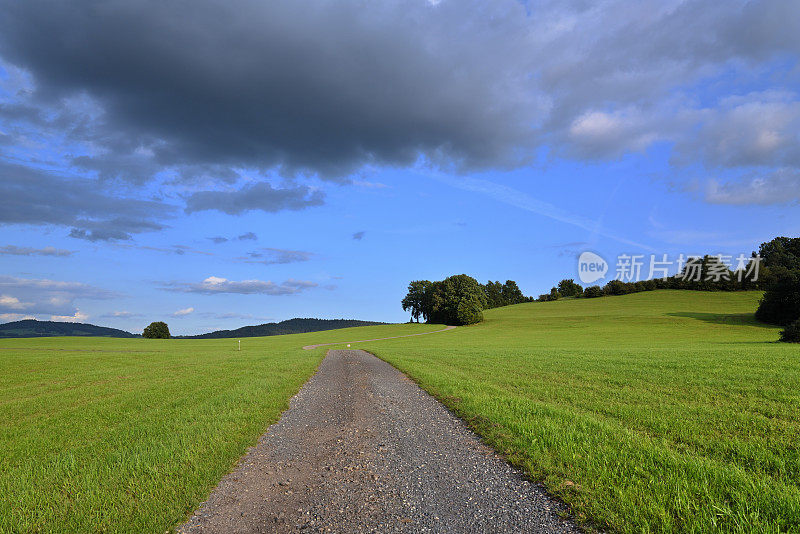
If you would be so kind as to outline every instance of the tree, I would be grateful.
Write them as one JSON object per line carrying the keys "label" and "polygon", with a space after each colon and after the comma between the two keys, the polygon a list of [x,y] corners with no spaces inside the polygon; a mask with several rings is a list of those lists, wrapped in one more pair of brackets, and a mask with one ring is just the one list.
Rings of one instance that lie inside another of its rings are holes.
{"label": "tree", "polygon": [[170,334],[167,323],[160,321],[152,322],[152,323],[144,329],[143,334],[143,338],[156,339],[170,339]]}
{"label": "tree", "polygon": [[574,279],[564,279],[559,282],[558,287],[558,292],[561,296],[566,297],[580,297],[583,293],[583,287],[580,285],[574,282]]}
{"label": "tree", "polygon": [[603,291],[600,287],[595,285],[596,286],[590,286],[585,289],[582,295],[587,298],[595,298],[603,296]]}
{"label": "tree", "polygon": [[515,281],[511,280],[507,280],[501,289],[501,295],[505,305],[520,303],[526,300],[524,296]]}
{"label": "tree", "polygon": [[509,304],[504,299],[502,293],[503,285],[498,281],[494,282],[490,280],[483,287],[487,303],[487,308],[494,308],[503,306]]}
{"label": "tree", "polygon": [[430,297],[429,293],[431,282],[427,280],[410,281],[408,288],[408,292],[402,301],[402,307],[404,311],[411,311],[412,320],[419,322],[420,315],[427,321],[429,317],[430,311],[428,303]]}
{"label": "tree", "polygon": [[787,325],[800,318],[800,270],[790,270],[783,266],[779,266],[770,269],[770,274],[767,287],[755,315],[758,320],[767,323],[781,325]]}

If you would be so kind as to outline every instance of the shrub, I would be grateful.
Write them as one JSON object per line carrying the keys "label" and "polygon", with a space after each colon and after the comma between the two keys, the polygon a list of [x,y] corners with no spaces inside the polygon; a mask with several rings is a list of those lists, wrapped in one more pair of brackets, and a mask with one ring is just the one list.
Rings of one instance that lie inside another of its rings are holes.
{"label": "shrub", "polygon": [[792,323],[786,326],[782,331],[780,335],[780,341],[787,342],[800,343],[800,318]]}
{"label": "shrub", "polygon": [[160,321],[152,322],[152,323],[144,329],[143,334],[143,338],[156,339],[170,339],[170,334],[167,323]]}
{"label": "shrub", "polygon": [[483,321],[483,316],[481,303],[476,298],[464,298],[459,304],[457,310],[457,323],[460,325],[466,325],[475,324]]}

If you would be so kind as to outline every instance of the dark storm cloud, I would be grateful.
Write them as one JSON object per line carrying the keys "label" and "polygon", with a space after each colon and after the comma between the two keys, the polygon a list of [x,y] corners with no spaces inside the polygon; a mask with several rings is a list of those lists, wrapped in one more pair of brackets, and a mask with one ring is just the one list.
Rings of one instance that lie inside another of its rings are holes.
{"label": "dark storm cloud", "polygon": [[[35,80],[37,101],[54,103],[67,95],[86,92],[106,112],[93,131],[108,154],[76,157],[76,164],[104,175],[153,171],[147,165],[223,165],[263,168],[282,167],[287,174],[308,171],[338,179],[364,164],[410,165],[422,154],[435,161],[466,166],[491,166],[516,163],[521,157],[514,149],[532,143],[532,125],[538,111],[526,87],[527,72],[512,63],[525,55],[518,38],[526,20],[523,6],[511,3],[482,6],[432,5],[426,2],[394,3],[249,1],[237,4],[201,0],[190,4],[154,1],[115,3],[84,1],[37,3],[0,2],[4,15],[0,24],[0,54],[5,60],[31,71]],[[142,146],[152,150],[152,160],[135,154]]]}
{"label": "dark storm cloud", "polygon": [[71,227],[70,236],[93,241],[102,240],[130,240],[131,234],[160,229],[164,227],[160,220],[170,215],[173,208],[162,203],[115,196],[113,192],[104,192],[102,187],[93,179],[77,179],[54,175],[42,170],[0,161],[0,224],[61,225]]}
{"label": "dark storm cloud", "polygon": [[[793,73],[800,50],[800,17],[794,0],[690,1],[518,2],[514,0],[371,2],[287,1],[101,2],[90,0],[31,2],[0,0],[0,58],[31,74],[13,73],[19,89],[0,109],[0,120],[61,132],[65,139],[93,147],[69,158],[68,164],[106,180],[117,178],[142,183],[163,171],[180,183],[233,186],[243,178],[243,168],[265,177],[271,171],[286,179],[311,174],[342,181],[362,167],[407,166],[426,161],[447,171],[511,168],[529,163],[543,145],[550,154],[577,159],[606,159],[646,150],[658,141],[674,144],[673,161],[745,168],[754,166],[800,168],[796,138],[798,97]],[[236,191],[189,197],[188,212],[214,208],[232,214],[251,209],[280,210],[322,203],[321,193],[287,205],[268,197],[261,206],[244,206]],[[729,79],[757,80],[754,92],[733,103],[724,98],[741,89]],[[2,147],[21,143],[27,138],[21,130],[10,128],[0,132]],[[80,228],[75,234],[101,238],[102,233]],[[784,96],[778,103],[770,90],[777,87]]]}
{"label": "dark storm cloud", "polygon": [[324,194],[320,191],[301,185],[284,188],[274,188],[268,183],[262,182],[246,186],[240,190],[228,191],[202,191],[194,193],[187,199],[185,211],[189,213],[207,210],[215,210],[233,215],[249,211],[258,210],[268,212],[276,212],[284,210],[300,210],[308,207],[322,205],[324,201]]}

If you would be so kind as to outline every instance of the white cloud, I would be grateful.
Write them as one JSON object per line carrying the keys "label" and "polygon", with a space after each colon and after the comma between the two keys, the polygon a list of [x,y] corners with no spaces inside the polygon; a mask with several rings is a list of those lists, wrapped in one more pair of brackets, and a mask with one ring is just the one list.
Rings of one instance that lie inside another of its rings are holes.
{"label": "white cloud", "polygon": [[178,310],[171,315],[174,317],[183,317],[193,313],[195,308],[191,307],[190,307],[182,309]]}
{"label": "white cloud", "polygon": [[31,319],[35,319],[35,317],[31,315],[28,315],[16,313],[0,313],[0,321],[10,322],[15,321],[26,320]]}
{"label": "white cloud", "polygon": [[0,313],[7,312],[16,312],[23,308],[28,313],[36,315],[50,315],[62,317],[73,317],[78,311],[75,301],[82,299],[100,300],[118,297],[117,293],[82,283],[45,279],[29,279],[0,275],[0,295],[4,295],[0,302]]}
{"label": "white cloud", "polygon": [[725,181],[712,179],[706,184],[704,199],[710,203],[739,205],[746,204],[758,204],[762,205],[775,204],[792,204],[800,202],[800,170],[791,168],[782,168],[774,171],[766,171],[762,173],[750,173],[737,179]]}
{"label": "white cloud", "polygon": [[22,310],[33,305],[30,303],[25,303],[21,302],[18,298],[12,296],[6,295],[0,295],[0,306],[10,309],[15,310]]}
{"label": "white cloud", "polygon": [[80,322],[84,321],[90,317],[89,315],[84,313],[78,310],[72,315],[65,316],[53,315],[51,316],[50,320],[54,321],[65,322]]}

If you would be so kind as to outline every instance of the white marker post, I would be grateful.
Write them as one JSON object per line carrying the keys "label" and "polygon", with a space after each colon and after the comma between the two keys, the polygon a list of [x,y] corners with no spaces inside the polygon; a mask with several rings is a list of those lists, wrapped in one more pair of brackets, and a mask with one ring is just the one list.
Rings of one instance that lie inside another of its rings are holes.
{"label": "white marker post", "polygon": [[351,345],[349,344],[347,344],[347,346],[349,349]]}
{"label": "white marker post", "polygon": [[241,340],[238,340],[238,349],[240,352],[241,348]]}

